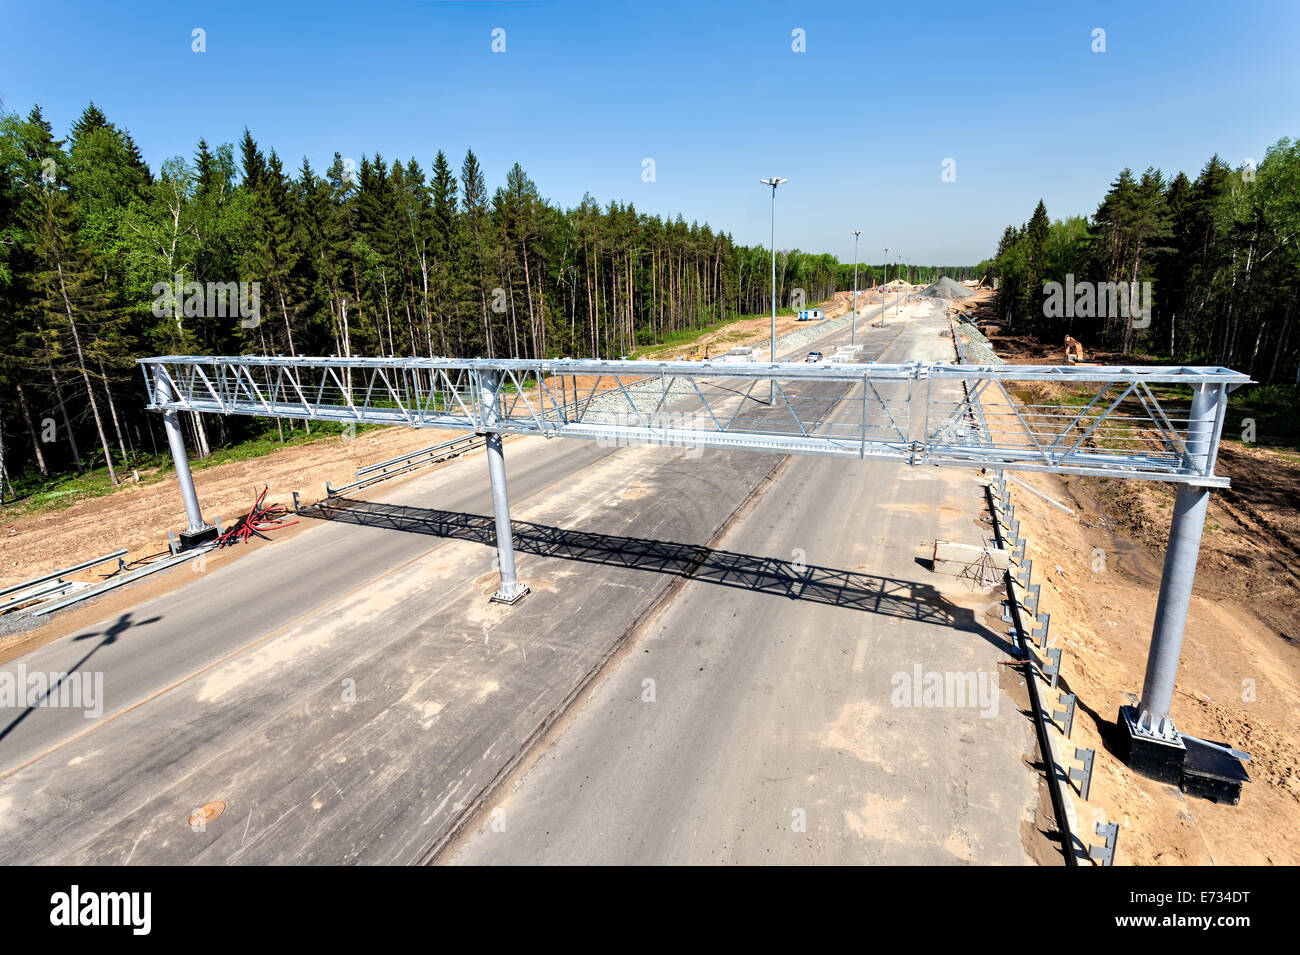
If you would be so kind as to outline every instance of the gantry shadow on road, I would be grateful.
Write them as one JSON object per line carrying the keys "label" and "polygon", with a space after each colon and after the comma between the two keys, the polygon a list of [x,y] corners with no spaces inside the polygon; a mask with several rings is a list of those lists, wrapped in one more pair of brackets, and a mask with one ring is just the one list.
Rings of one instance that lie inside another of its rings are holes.
{"label": "gantry shadow on road", "polygon": [[[655,572],[728,587],[911,620],[977,634],[1004,652],[1011,652],[1011,645],[977,621],[972,611],[953,604],[931,585],[920,582],[805,564],[781,559],[729,552],[700,545],[606,534],[513,520],[515,550],[541,556]],[[496,547],[495,523],[491,516],[338,497],[303,509],[299,516],[469,541]]]}

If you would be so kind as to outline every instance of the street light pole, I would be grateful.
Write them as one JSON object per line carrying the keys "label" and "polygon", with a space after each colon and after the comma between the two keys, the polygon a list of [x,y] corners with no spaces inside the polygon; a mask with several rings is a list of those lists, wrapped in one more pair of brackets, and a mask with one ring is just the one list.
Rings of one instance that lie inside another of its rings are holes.
{"label": "street light pole", "polygon": [[861,230],[856,230],[851,233],[855,236],[854,257],[854,280],[853,303],[853,312],[851,322],[851,344],[855,344],[856,324],[856,319],[857,315],[856,306],[858,290],[858,242],[861,234]]}
{"label": "street light pole", "polygon": [[881,321],[881,327],[885,327],[886,317],[886,309],[888,265],[888,261],[887,256],[889,251],[889,247],[883,248],[884,256],[884,276],[881,289],[882,308]]}
{"label": "street light pole", "polygon": [[[897,281],[901,271],[902,257],[896,251],[896,279]],[[901,285],[899,289],[896,293],[896,311],[901,313],[901,304],[900,300],[902,294]]]}
{"label": "street light pole", "polygon": [[[781,177],[772,177],[759,182],[771,187],[771,290],[772,301],[771,324],[771,338],[769,358],[772,363],[776,362],[775,340],[776,336],[776,273],[775,250],[775,198],[777,186],[788,179]],[[775,377],[771,382],[770,400],[769,404],[775,405]]]}

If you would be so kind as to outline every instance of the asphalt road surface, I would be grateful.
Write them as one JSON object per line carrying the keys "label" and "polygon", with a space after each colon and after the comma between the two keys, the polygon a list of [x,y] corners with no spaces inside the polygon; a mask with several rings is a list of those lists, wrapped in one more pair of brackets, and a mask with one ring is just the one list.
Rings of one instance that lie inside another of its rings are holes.
{"label": "asphalt road surface", "polygon": [[[996,682],[1009,645],[975,617],[993,598],[924,569],[916,560],[935,537],[976,542],[982,496],[977,478],[965,472],[793,457],[746,516],[719,543],[726,552],[776,555],[808,567],[815,594],[719,589],[707,580],[691,580],[549,741],[532,766],[494,799],[452,859],[459,863],[906,863],[1023,863],[1020,821],[1032,818],[1034,781],[1022,758],[1032,747],[1032,730]],[[934,321],[918,321],[886,354],[884,360],[950,357],[935,347]],[[978,689],[967,698],[932,701],[899,698],[934,672]]]}
{"label": "asphalt road surface", "polygon": [[[489,493],[481,452],[331,509],[321,526],[212,571],[171,593],[34,651],[4,671],[69,672],[103,679],[103,713],[68,707],[10,708],[0,721],[0,862],[429,862],[473,812],[486,823],[460,848],[457,861],[1022,861],[1018,833],[1035,783],[1021,756],[1032,746],[1028,727],[997,690],[1002,707],[891,707],[891,677],[918,664],[927,672],[992,672],[1001,647],[970,610],[991,600],[921,569],[913,557],[927,535],[977,541],[978,485],[970,475],[817,459],[645,447],[620,448],[528,438],[505,445],[520,575],[534,592],[515,608],[486,603],[495,586]],[[868,360],[925,357],[942,344],[930,322],[859,333]],[[484,801],[545,739],[540,758],[495,804]],[[599,673],[580,710],[559,726],[555,720]],[[201,828],[189,825],[193,810],[208,804],[213,815]],[[641,702],[650,678],[655,702]]]}

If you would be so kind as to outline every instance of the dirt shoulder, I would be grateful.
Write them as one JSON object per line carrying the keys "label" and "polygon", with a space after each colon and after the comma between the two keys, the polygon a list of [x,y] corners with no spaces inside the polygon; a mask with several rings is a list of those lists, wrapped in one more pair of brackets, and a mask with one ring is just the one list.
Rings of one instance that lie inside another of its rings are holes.
{"label": "dirt shoulder", "polygon": [[[125,547],[129,563],[167,552],[167,533],[185,528],[185,517],[177,481],[173,474],[160,482],[125,485],[110,495],[88,499],[59,510],[0,519],[0,586],[15,583]],[[423,429],[383,428],[364,431],[351,438],[329,438],[302,445],[291,445],[264,456],[196,470],[192,473],[201,507],[208,522],[221,518],[227,527],[247,511],[264,485],[269,488],[265,502],[291,506],[293,491],[298,490],[306,503],[323,497],[326,480],[338,485],[351,480],[357,467],[450,439],[454,433]],[[116,567],[111,562],[72,578],[97,582]],[[239,546],[232,553],[242,553],[248,548]]]}

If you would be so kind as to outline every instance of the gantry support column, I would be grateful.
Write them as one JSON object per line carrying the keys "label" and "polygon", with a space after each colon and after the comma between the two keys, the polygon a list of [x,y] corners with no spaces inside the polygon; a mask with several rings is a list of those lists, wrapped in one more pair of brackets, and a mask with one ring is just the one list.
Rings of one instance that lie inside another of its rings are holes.
{"label": "gantry support column", "polygon": [[[529,593],[529,588],[517,581],[508,495],[501,434],[487,429],[484,433],[494,511],[500,582],[499,590],[491,597],[491,601],[513,605]],[[497,372],[484,372],[481,377],[483,426],[489,428],[496,426],[500,406],[501,374]]]}
{"label": "gantry support column", "polygon": [[[1209,487],[1181,483],[1177,490],[1142,693],[1138,707],[1121,707],[1120,729],[1128,734],[1130,766],[1153,778],[1176,784],[1180,778],[1186,749],[1170,715],[1173,694],[1198,557],[1210,496]],[[1212,471],[1220,402],[1227,398],[1223,385],[1196,385],[1185,438],[1190,465]]]}
{"label": "gantry support column", "polygon": [[[217,535],[216,528],[207,524],[201,513],[188,460],[183,434],[177,410],[165,408],[162,413],[165,432],[172,455],[187,519],[187,529],[180,534],[182,551],[214,539]],[[161,404],[173,401],[175,396],[163,365],[156,365],[154,371],[155,402]]]}

